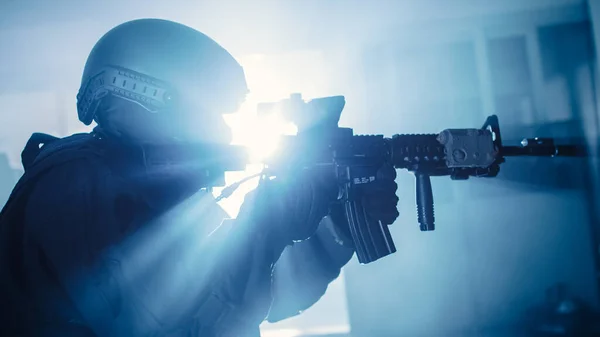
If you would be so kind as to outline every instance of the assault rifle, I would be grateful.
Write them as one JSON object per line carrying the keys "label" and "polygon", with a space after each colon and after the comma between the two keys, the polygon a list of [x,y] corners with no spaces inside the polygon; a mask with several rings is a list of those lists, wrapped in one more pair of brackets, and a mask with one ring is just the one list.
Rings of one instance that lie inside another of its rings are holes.
{"label": "assault rifle", "polygon": [[524,139],[519,146],[503,146],[497,116],[489,116],[481,128],[461,129],[447,129],[437,134],[398,134],[388,138],[381,135],[354,135],[352,129],[337,127],[345,102],[344,96],[324,97],[305,102],[299,94],[292,94],[289,99],[274,103],[265,103],[258,105],[259,114],[278,113],[283,119],[294,123],[298,129],[297,136],[284,136],[279,161],[287,161],[293,158],[294,165],[318,166],[331,166],[335,171],[341,190],[341,195],[359,263],[369,263],[395,252],[395,246],[387,226],[376,219],[372,219],[363,211],[360,191],[361,185],[375,180],[379,169],[385,165],[414,172],[416,179],[416,199],[418,223],[421,231],[435,230],[434,205],[430,176],[448,176],[454,180],[463,180],[472,177],[496,177],[507,156],[585,156],[585,150],[582,146],[570,145],[556,145],[552,138],[534,138]]}
{"label": "assault rifle", "polygon": [[[258,104],[259,115],[278,113],[283,119],[294,123],[298,128],[297,136],[283,136],[279,155],[265,163],[267,170],[276,175],[278,170],[285,166],[330,168],[335,172],[340,188],[340,200],[344,205],[354,246],[359,262],[363,264],[370,263],[397,251],[387,226],[377,219],[372,219],[363,209],[361,197],[361,187],[375,180],[379,169],[385,165],[398,169],[405,169],[414,173],[416,178],[416,193],[417,217],[421,232],[435,230],[434,205],[430,176],[448,176],[454,180],[464,180],[470,177],[496,177],[506,156],[586,156],[584,147],[576,145],[557,145],[552,138],[528,138],[523,140],[519,146],[503,146],[497,116],[489,116],[481,128],[459,129],[447,129],[437,134],[398,134],[388,138],[381,135],[354,135],[352,128],[340,128],[338,124],[345,102],[344,96],[324,97],[305,102],[299,94],[292,94],[290,98],[279,102]],[[196,154],[200,151],[212,159],[210,167],[203,166],[204,177],[209,178],[211,187],[224,186],[224,172],[244,170],[248,157],[243,147],[225,146],[221,148],[195,149]]]}

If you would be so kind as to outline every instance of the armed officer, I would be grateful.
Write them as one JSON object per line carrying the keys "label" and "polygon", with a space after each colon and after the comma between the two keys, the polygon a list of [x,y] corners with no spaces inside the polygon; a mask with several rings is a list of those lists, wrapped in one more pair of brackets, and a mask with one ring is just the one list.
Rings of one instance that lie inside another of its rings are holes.
{"label": "armed officer", "polygon": [[[206,188],[207,178],[197,168],[214,162],[210,153],[199,153],[193,165],[175,153],[194,144],[228,144],[232,137],[221,115],[236,111],[248,92],[243,69],[226,50],[202,33],[178,23],[154,18],[129,21],[110,30],[96,44],[87,59],[77,100],[78,117],[85,125],[98,124],[92,132],[59,139],[43,134],[34,134],[21,154],[25,172],[0,215],[0,336],[207,336],[236,337],[259,336],[259,325],[265,320],[274,322],[296,315],[315,303],[353,255],[352,246],[340,238],[347,224],[335,203],[339,191],[331,173],[298,169],[263,183],[246,197],[236,221],[222,222],[227,216]],[[396,187],[393,177],[374,181],[365,195],[366,212],[389,225],[398,217]]]}

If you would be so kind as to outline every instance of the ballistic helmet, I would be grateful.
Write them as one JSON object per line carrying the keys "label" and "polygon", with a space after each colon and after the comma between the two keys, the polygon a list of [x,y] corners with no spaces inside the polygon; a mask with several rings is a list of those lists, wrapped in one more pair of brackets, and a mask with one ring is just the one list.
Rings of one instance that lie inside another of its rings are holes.
{"label": "ballistic helmet", "polygon": [[199,133],[216,130],[222,121],[222,114],[234,112],[244,100],[248,90],[243,69],[231,54],[208,36],[192,28],[172,21],[157,19],[139,19],[118,25],[102,36],[93,48],[86,62],[77,99],[77,108],[80,121],[87,125],[95,121],[101,127],[118,129],[118,133],[128,133],[137,128],[144,128],[149,132],[155,132],[157,127],[170,137],[185,133],[183,129],[188,128],[188,132],[195,130]]}

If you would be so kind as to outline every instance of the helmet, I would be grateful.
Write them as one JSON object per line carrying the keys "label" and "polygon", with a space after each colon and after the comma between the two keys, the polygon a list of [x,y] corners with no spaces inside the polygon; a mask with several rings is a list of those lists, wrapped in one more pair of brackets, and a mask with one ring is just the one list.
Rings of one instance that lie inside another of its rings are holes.
{"label": "helmet", "polygon": [[179,23],[157,19],[140,19],[121,24],[109,31],[95,44],[86,62],[77,99],[77,110],[80,121],[87,125],[94,121],[103,128],[117,129],[120,134],[135,133],[136,129],[145,129],[142,137],[158,133],[172,137],[188,133],[200,134],[220,130],[215,126],[224,124],[221,114],[235,112],[244,100],[248,90],[243,69],[231,54],[209,37],[198,31]]}

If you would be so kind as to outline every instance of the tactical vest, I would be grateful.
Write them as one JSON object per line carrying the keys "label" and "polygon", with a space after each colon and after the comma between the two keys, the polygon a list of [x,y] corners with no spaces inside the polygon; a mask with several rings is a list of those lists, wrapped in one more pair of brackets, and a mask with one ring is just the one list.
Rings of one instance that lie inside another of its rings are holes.
{"label": "tactical vest", "polygon": [[[0,337],[10,336],[14,337],[37,335],[48,336],[47,330],[51,331],[50,336],[94,337],[94,333],[85,325],[77,312],[73,312],[72,308],[65,308],[69,312],[61,316],[74,317],[70,322],[40,322],[35,309],[35,304],[28,298],[23,267],[23,247],[25,212],[28,199],[38,180],[51,170],[65,164],[84,159],[96,162],[98,168],[107,167],[105,149],[99,138],[93,134],[77,134],[64,138],[59,138],[35,132],[30,138],[21,154],[24,173],[17,183],[0,214]],[[199,310],[203,318],[202,323],[215,327],[231,313],[231,309],[213,297],[208,297]],[[201,326],[195,321],[197,332],[202,336],[217,336],[222,334],[207,326]],[[254,336],[259,336],[258,326],[249,326],[244,329]],[[63,308],[57,308],[58,312]]]}
{"label": "tactical vest", "polygon": [[[25,208],[29,196],[38,180],[51,169],[84,158],[90,160],[101,160],[102,154],[99,147],[93,145],[97,140],[90,134],[76,134],[62,139],[42,133],[34,133],[28,141],[21,155],[24,173],[17,183],[0,214],[0,301],[2,305],[0,309],[0,336],[19,336],[32,334],[31,328],[41,322],[35,322],[34,307],[30,305],[26,290],[25,277],[23,267],[23,236]],[[64,331],[65,335],[86,336],[92,336],[87,329],[76,324],[58,328],[54,331]],[[29,327],[29,331],[24,331],[25,327]]]}

